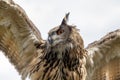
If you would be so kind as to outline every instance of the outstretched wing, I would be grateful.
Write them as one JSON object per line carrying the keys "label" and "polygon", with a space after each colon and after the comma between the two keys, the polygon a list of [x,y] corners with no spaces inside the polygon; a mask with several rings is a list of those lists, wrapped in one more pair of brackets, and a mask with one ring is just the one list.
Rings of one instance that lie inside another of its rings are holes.
{"label": "outstretched wing", "polygon": [[[38,47],[43,44],[44,44],[44,40],[42,40],[40,33],[34,25],[29,19],[22,8],[20,7],[12,1],[10,0],[0,0],[0,50],[2,50],[9,59],[11,63],[13,63],[20,74],[21,74],[23,69],[28,66],[31,61],[38,55],[36,48],[37,47]],[[38,44],[40,45],[37,45]]]}
{"label": "outstretched wing", "polygon": [[88,80],[116,80],[120,79],[120,29],[117,30],[112,32],[111,32],[102,38],[98,41],[96,41],[88,46],[86,49],[88,51],[88,55],[87,64],[86,66],[88,74],[87,79]]}

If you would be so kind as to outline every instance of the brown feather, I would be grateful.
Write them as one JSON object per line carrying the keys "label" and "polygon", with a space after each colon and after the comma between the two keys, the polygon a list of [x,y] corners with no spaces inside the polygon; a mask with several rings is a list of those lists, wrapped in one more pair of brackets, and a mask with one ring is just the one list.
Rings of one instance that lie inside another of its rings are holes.
{"label": "brown feather", "polygon": [[36,47],[35,44],[44,44],[44,42],[41,37],[40,33],[34,25],[29,19],[23,9],[16,4],[11,0],[0,0],[0,50],[2,50],[9,59],[11,63],[15,65],[15,67],[18,71],[23,77],[24,80],[26,76],[27,75],[23,73],[29,72],[24,69],[24,68],[28,66],[30,63],[38,54],[36,51]]}
{"label": "brown feather", "polygon": [[120,69],[120,63],[119,65],[120,59],[120,31],[118,28],[118,30],[111,32],[102,38],[98,41],[96,41],[88,46],[87,48],[88,54],[87,64],[86,66],[88,74],[87,79],[88,80],[118,80],[120,79],[119,75]]}

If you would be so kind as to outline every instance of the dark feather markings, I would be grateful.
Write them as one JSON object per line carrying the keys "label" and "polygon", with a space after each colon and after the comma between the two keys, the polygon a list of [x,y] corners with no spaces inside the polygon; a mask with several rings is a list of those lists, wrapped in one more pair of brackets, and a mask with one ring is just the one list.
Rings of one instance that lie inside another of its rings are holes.
{"label": "dark feather markings", "polygon": [[[44,68],[44,72],[43,75],[42,80],[44,80],[44,78],[45,78],[47,74],[50,74],[46,77],[48,77],[47,80],[50,80],[48,79],[52,80],[52,78],[55,79],[56,78],[57,79],[59,73],[61,76],[61,80],[67,80],[67,77],[71,75],[69,75],[69,70],[70,72],[73,71],[77,71],[78,66],[79,68],[79,62],[80,64],[79,59],[75,58],[76,57],[70,58],[70,55],[68,54],[70,54],[68,50],[65,50],[65,53],[62,53],[62,59],[60,59],[58,58],[58,54],[61,54],[59,52],[55,52],[51,51],[45,55],[43,59],[45,62],[46,63],[42,66],[46,67]],[[57,70],[55,75],[51,76],[50,77],[51,72],[57,67],[58,67],[58,70]],[[68,71],[65,71],[66,68]],[[78,74],[80,74],[79,72]],[[59,70],[61,71],[58,71]]]}

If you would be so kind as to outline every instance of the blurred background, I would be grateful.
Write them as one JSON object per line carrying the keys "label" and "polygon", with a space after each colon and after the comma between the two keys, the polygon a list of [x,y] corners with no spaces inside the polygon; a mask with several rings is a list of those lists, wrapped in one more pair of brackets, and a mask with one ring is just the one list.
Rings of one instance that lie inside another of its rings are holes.
{"label": "blurred background", "polygon": [[[50,29],[60,24],[64,16],[67,12],[70,12],[69,20],[69,24],[71,24],[76,25],[79,30],[80,28],[80,33],[82,36],[84,40],[85,47],[87,47],[88,44],[96,40],[98,40],[102,37],[109,32],[113,31],[120,28],[120,0],[13,0],[22,7],[26,12],[28,16],[33,22],[40,31],[43,38],[43,39],[47,39],[47,34]],[[13,66],[9,63],[8,59],[4,56],[2,52],[0,52],[0,80],[21,80],[19,75]]]}

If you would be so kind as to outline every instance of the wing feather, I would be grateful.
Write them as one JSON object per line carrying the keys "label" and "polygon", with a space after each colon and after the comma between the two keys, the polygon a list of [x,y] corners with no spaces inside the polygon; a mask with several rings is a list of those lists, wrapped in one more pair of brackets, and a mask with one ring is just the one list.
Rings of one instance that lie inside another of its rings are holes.
{"label": "wing feather", "polygon": [[22,8],[16,4],[11,0],[0,0],[0,50],[2,50],[9,59],[11,63],[13,63],[20,74],[22,74],[22,72],[26,66],[27,67],[30,63],[31,61],[32,63],[33,57],[34,59],[37,54],[38,56],[38,53],[36,49],[36,44],[44,44],[44,40],[42,40],[40,33],[33,23],[31,22]]}
{"label": "wing feather", "polygon": [[117,73],[113,73],[113,70],[116,68],[120,68],[119,66],[115,67],[117,66],[112,66],[114,65],[113,62],[115,63],[119,63],[120,57],[120,29],[117,30],[112,32],[111,32],[102,38],[98,41],[96,41],[89,45],[88,46],[86,49],[88,53],[87,65],[86,66],[88,74],[87,79],[88,80],[103,80],[102,76],[103,77],[104,77],[105,80],[107,79],[108,80],[115,80],[111,78],[116,77],[113,75],[118,75]]}

